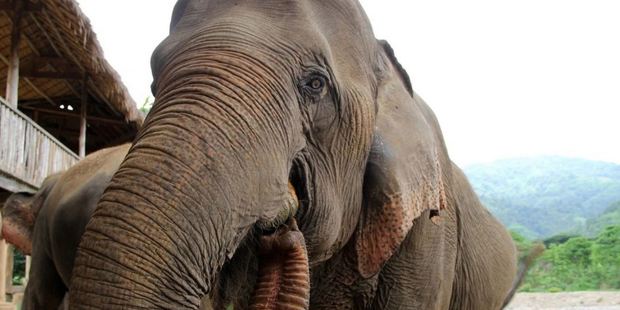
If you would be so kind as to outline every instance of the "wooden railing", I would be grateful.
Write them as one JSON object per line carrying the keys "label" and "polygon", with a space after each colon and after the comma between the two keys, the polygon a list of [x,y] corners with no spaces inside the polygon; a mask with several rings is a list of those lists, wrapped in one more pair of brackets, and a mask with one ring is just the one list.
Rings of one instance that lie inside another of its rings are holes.
{"label": "wooden railing", "polygon": [[4,99],[0,98],[0,172],[1,172],[32,188],[38,188],[46,177],[50,174],[68,169],[78,161],[79,157],[33,121],[15,108],[10,106]]}
{"label": "wooden railing", "polygon": [[[79,157],[52,136],[28,117],[7,103],[4,99],[0,97],[0,180],[11,180],[6,184],[15,184],[14,188],[4,188],[12,191],[26,189],[33,191],[37,189],[48,175],[68,169],[78,161]],[[3,239],[0,243],[0,309],[15,309],[15,303],[19,303],[19,297],[22,293],[24,286],[12,286],[13,250]],[[12,302],[6,303],[7,292],[11,297]]]}
{"label": "wooden railing", "polygon": [[23,298],[30,266],[30,256],[26,256],[26,265],[23,271],[26,276],[22,285],[13,285],[14,263],[14,246],[7,244],[5,240],[0,240],[0,247],[0,310],[9,310],[19,309],[18,305],[20,305]]}

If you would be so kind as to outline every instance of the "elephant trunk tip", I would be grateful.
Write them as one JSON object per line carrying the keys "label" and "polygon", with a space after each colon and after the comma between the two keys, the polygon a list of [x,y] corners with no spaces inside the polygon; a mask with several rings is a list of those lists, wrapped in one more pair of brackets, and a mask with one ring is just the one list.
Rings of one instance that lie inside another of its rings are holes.
{"label": "elephant trunk tip", "polygon": [[259,265],[258,276],[254,291],[250,308],[255,310],[278,309],[308,309],[310,291],[309,268],[308,258],[303,235],[298,229],[295,219],[290,219],[288,223],[282,226],[274,233],[261,236],[259,240]]}

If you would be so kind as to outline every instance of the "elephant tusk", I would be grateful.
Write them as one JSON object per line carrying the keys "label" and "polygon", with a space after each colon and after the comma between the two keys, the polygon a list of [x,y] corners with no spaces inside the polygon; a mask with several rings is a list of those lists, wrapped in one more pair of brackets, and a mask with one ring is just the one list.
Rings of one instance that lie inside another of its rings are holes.
{"label": "elephant tusk", "polygon": [[266,220],[260,220],[256,223],[257,227],[265,233],[269,234],[273,233],[281,226],[292,220],[294,220],[300,205],[299,201],[297,197],[296,192],[292,184],[290,182],[288,185],[288,192],[284,198],[284,204],[274,219]]}
{"label": "elephant tusk", "polygon": [[293,218],[299,209],[299,201],[294,187],[290,181],[288,184],[289,195],[287,201],[287,210],[289,210],[292,218]]}
{"label": "elephant tusk", "polygon": [[440,215],[440,211],[438,210],[430,210],[430,217],[429,217],[433,224],[437,225],[437,226],[441,225],[443,221]]}

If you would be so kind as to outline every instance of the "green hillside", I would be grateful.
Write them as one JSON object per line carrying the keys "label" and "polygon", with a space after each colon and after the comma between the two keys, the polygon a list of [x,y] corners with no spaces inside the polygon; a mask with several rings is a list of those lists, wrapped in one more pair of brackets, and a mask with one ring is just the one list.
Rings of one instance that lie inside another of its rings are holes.
{"label": "green hillside", "polygon": [[[546,250],[534,266],[530,269],[520,290],[522,291],[537,292],[583,291],[594,290],[620,290],[620,225],[601,228],[600,232],[591,238],[576,236],[563,240],[559,243],[552,243],[548,245]],[[522,256],[530,252],[534,244],[513,232],[513,237]]]}
{"label": "green hillside", "polygon": [[[593,237],[604,228],[603,221],[608,224],[620,224],[618,206],[610,207],[612,204],[620,201],[620,165],[602,162],[558,157],[536,157],[532,158],[505,160],[487,164],[474,165],[466,168],[465,171],[481,200],[505,225],[530,239],[545,238],[564,232],[573,232]],[[609,208],[609,214],[598,219]]]}
{"label": "green hillside", "polygon": [[588,237],[594,237],[599,233],[606,227],[614,225],[620,225],[620,201],[613,204],[605,210],[605,212],[599,216],[593,219],[588,219],[585,224],[581,227],[577,228],[574,232],[575,235],[584,235]]}

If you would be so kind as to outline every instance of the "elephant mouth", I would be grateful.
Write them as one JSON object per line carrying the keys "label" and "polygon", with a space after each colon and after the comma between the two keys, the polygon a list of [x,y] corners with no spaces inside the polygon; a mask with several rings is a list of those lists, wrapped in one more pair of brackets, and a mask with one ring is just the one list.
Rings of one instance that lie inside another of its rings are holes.
{"label": "elephant mouth", "polygon": [[296,208],[288,208],[276,221],[264,222],[257,222],[254,228],[228,262],[224,265],[218,283],[219,288],[213,297],[215,308],[225,308],[229,305],[233,305],[235,309],[308,309],[310,289],[309,262],[305,238],[298,226],[306,215],[310,205],[309,184],[308,177],[309,166],[300,158],[293,161],[289,177],[289,190],[295,202]]}
{"label": "elephant mouth", "polygon": [[308,309],[309,305],[310,284],[309,273],[309,263],[305,239],[298,227],[297,222],[308,211],[309,201],[307,175],[307,167],[302,159],[295,159],[291,168],[289,179],[289,187],[290,195],[297,207],[295,211],[291,213],[285,223],[278,226],[275,231],[263,230],[258,238],[258,271],[249,309]]}
{"label": "elephant mouth", "polygon": [[304,238],[297,226],[295,219],[291,218],[288,222],[280,227],[272,234],[260,236],[258,242],[258,251],[259,265],[256,282],[251,299],[250,309],[258,309],[262,310],[273,309],[307,309],[309,305],[309,293],[310,287],[308,258]]}
{"label": "elephant mouth", "polygon": [[311,201],[311,192],[309,187],[310,183],[308,179],[308,175],[309,167],[305,161],[300,157],[299,157],[294,160],[290,171],[289,182],[292,185],[298,200],[299,208],[294,216],[298,223],[302,224],[305,218],[308,213]]}

